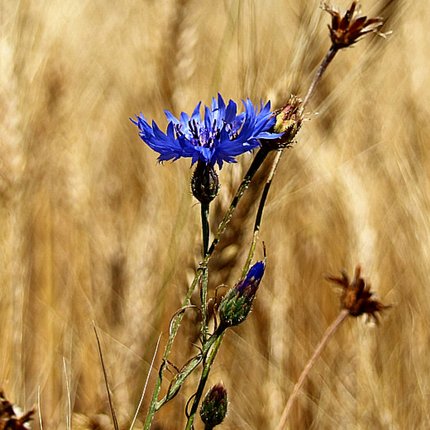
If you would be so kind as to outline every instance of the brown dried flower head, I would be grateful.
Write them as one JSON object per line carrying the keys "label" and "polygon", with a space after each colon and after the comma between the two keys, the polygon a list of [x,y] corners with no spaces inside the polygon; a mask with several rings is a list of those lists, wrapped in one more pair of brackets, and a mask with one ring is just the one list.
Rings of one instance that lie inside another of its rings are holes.
{"label": "brown dried flower head", "polygon": [[0,389],[0,430],[25,430],[30,429],[30,422],[32,419],[35,410],[31,410],[26,413],[22,414],[20,409],[18,406],[14,405],[6,399],[4,393]]}
{"label": "brown dried flower head", "polygon": [[370,283],[367,283],[361,276],[361,267],[358,265],[355,270],[354,276],[351,282],[346,272],[342,271],[340,277],[332,276],[327,277],[328,280],[336,284],[342,288],[341,303],[342,308],[347,310],[351,316],[357,317],[361,315],[366,314],[369,318],[372,317],[377,324],[379,322],[377,314],[390,307],[385,305],[378,301],[372,298],[374,294],[371,290]]}
{"label": "brown dried flower head", "polygon": [[332,22],[329,26],[331,40],[334,48],[339,49],[348,47],[352,45],[369,33],[373,32],[383,36],[385,36],[377,30],[382,26],[384,22],[383,18],[379,17],[369,18],[360,15],[360,6],[358,1],[353,1],[349,9],[345,13],[342,17],[339,11],[325,3],[323,5],[323,9],[329,13],[332,17]]}
{"label": "brown dried flower head", "polygon": [[302,100],[298,97],[292,94],[285,105],[281,108],[273,112],[273,114],[276,118],[276,122],[273,128],[273,132],[278,133],[282,133],[282,136],[276,139],[269,139],[271,140],[261,139],[261,144],[270,150],[275,150],[291,146],[295,137],[300,129],[304,118],[303,111]]}

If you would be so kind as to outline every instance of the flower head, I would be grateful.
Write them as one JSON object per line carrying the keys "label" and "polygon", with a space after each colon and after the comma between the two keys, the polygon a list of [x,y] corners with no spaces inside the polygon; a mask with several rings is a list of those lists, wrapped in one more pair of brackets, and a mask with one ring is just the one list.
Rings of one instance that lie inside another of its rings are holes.
{"label": "flower head", "polygon": [[381,303],[373,298],[374,293],[371,290],[370,283],[367,283],[361,276],[361,267],[357,265],[352,281],[343,270],[340,277],[332,276],[328,276],[326,279],[336,284],[342,288],[341,303],[342,308],[347,310],[351,316],[357,317],[364,314],[378,322],[377,313],[382,311],[390,307]]}
{"label": "flower head", "polygon": [[324,3],[324,10],[328,12],[332,17],[332,22],[331,27],[329,24],[330,36],[334,47],[338,49],[344,48],[352,45],[371,32],[375,32],[380,35],[385,36],[377,30],[382,26],[384,21],[381,17],[369,18],[359,15],[359,1],[353,1],[349,9],[345,13],[343,17],[339,11]]}
{"label": "flower head", "polygon": [[264,274],[265,268],[265,264],[263,261],[259,261],[250,268],[245,278],[240,281],[232,288],[228,291],[221,301],[219,308],[219,312],[221,323],[220,327],[223,329],[240,324],[246,319],[250,311],[261,280]]}
{"label": "flower head", "polygon": [[270,110],[270,102],[263,106],[262,104],[258,112],[249,99],[243,101],[245,111],[237,114],[237,104],[231,100],[226,104],[220,94],[217,99],[213,98],[211,107],[204,107],[204,115],[200,114],[201,102],[198,103],[191,116],[182,112],[178,120],[170,111],[164,111],[168,121],[166,133],[162,132],[154,120],[150,126],[142,114],[131,120],[139,129],[139,134],[143,141],[152,149],[160,154],[158,158],[159,161],[176,160],[182,157],[188,157],[192,159],[192,163],[199,161],[211,166],[217,164],[221,168],[224,162],[233,163],[238,155],[250,151],[259,146],[259,139],[277,139],[280,135],[269,131],[276,121]]}

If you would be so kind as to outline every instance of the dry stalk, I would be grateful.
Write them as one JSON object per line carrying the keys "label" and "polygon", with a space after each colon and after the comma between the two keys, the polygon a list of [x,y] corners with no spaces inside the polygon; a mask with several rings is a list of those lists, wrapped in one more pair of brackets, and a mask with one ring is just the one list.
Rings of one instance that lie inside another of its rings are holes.
{"label": "dry stalk", "polygon": [[308,375],[327,344],[349,314],[348,310],[342,309],[337,317],[327,329],[324,335],[307,364],[304,368],[291,394],[283,411],[277,430],[282,430],[285,426],[295,400],[299,393]]}
{"label": "dry stalk", "polygon": [[382,303],[374,298],[370,283],[365,280],[361,275],[361,267],[357,264],[352,280],[343,270],[340,276],[327,275],[327,280],[335,284],[342,289],[342,293],[340,298],[341,310],[338,316],[334,321],[327,329],[309,361],[304,368],[291,394],[283,411],[277,430],[282,430],[285,426],[292,408],[295,399],[298,395],[306,378],[325,347],[334,334],[348,316],[357,317],[364,315],[378,323],[378,314],[390,307]]}

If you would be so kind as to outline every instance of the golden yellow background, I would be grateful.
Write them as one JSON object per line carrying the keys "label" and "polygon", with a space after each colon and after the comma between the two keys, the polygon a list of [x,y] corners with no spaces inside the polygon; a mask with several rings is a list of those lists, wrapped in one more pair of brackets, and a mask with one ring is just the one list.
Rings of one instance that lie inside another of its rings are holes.
{"label": "golden yellow background", "polygon": [[[69,414],[68,397],[73,411],[74,428],[112,428],[92,322],[97,324],[120,427],[127,429],[139,399],[160,332],[164,343],[170,317],[178,307],[200,257],[199,208],[189,192],[190,166],[188,159],[158,166],[155,153],[142,143],[128,118],[140,112],[164,126],[163,108],[178,114],[221,92],[226,99],[272,100],[277,106],[292,93],[303,95],[321,58],[329,47],[328,15],[321,11],[318,0],[131,0],[125,1],[3,0],[0,5],[0,343],[0,383],[8,398],[26,409],[36,405],[40,410],[45,429],[65,429]],[[388,40],[372,36],[336,56],[307,111],[307,118],[295,147],[285,153],[266,206],[261,234],[267,248],[267,269],[253,312],[247,322],[227,334],[209,382],[224,381],[231,403],[223,429],[274,429],[300,371],[326,328],[338,312],[338,294],[323,278],[344,268],[351,273],[358,262],[381,300],[394,306],[383,315],[380,327],[350,318],[341,328],[313,370],[293,410],[290,429],[430,429],[430,188],[429,184],[430,10],[426,1],[400,0],[363,1],[363,11],[387,17],[385,29],[394,31]],[[256,185],[244,199],[212,263],[211,288],[237,282],[246,253],[259,191]],[[222,170],[220,195],[212,207],[212,224],[215,229],[252,157],[248,154]],[[154,429],[183,429],[185,404],[196,384],[195,376],[158,416]],[[172,360],[179,367],[196,351],[196,313],[189,311]],[[154,380],[152,375],[143,408],[145,412]],[[32,428],[40,428],[38,415]]]}

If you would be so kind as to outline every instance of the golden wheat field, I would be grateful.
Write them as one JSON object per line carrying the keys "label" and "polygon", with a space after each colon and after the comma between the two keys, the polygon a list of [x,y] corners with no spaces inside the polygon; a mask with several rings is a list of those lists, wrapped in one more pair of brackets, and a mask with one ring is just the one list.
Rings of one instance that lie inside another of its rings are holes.
{"label": "golden wheat field", "polygon": [[[330,44],[327,26],[330,17],[320,9],[320,0],[131,0],[122,2],[73,0],[2,0],[0,4],[0,259],[0,385],[8,399],[25,409],[36,408],[32,429],[113,429],[93,323],[97,328],[120,429],[128,429],[138,403],[160,333],[162,349],[173,313],[178,309],[201,257],[200,211],[190,191],[190,161],[158,164],[155,153],[141,141],[129,118],[141,112],[164,126],[163,109],[190,112],[199,100],[208,103],[219,91],[227,99],[271,100],[277,107],[292,94],[303,95]],[[362,1],[363,12],[387,18],[383,31],[393,30],[387,40],[373,35],[336,55],[307,109],[306,120],[294,146],[284,153],[265,210],[256,257],[262,258],[264,241],[267,251],[267,269],[252,313],[245,323],[227,333],[208,383],[223,382],[229,393],[229,414],[220,428],[248,430],[275,429],[298,376],[324,332],[339,312],[339,293],[324,278],[343,269],[351,274],[358,263],[381,301],[393,306],[381,315],[379,326],[363,318],[349,318],[335,335],[312,370],[294,406],[288,429],[430,429],[430,124],[428,120],[430,95],[430,10],[426,1],[400,0]],[[232,285],[238,280],[251,238],[254,215],[264,179],[264,170],[241,202],[210,264],[210,295],[221,284]],[[245,153],[239,163],[222,168],[220,194],[212,205],[211,227],[215,230],[253,156]],[[199,379],[193,375],[174,400],[157,414],[152,429],[183,429],[185,421],[184,408]],[[171,360],[178,367],[197,351],[197,313],[187,312]],[[158,353],[135,429],[141,429],[160,362]],[[347,8],[351,1],[338,0],[338,7]],[[195,430],[204,428],[198,419]]]}

